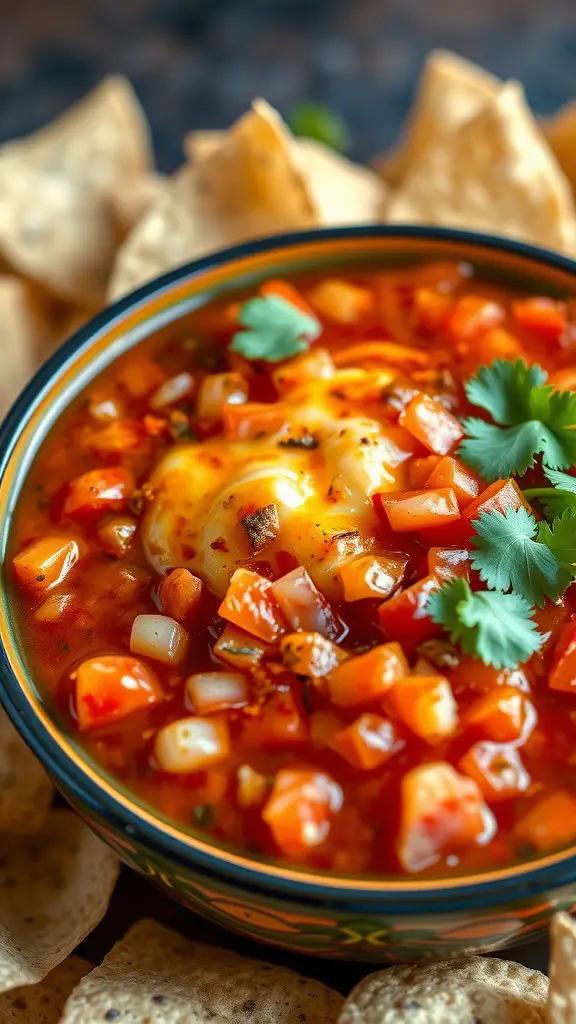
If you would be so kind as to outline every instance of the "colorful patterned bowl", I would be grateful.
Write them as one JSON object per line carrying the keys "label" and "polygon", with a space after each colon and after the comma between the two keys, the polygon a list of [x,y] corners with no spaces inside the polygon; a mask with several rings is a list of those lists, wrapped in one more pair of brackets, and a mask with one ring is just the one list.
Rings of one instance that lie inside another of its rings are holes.
{"label": "colorful patterned bowl", "polygon": [[[0,696],[13,722],[80,815],[126,862],[182,903],[232,929],[290,950],[340,958],[380,961],[440,957],[492,950],[523,941],[544,928],[555,909],[576,910],[576,848],[476,876],[439,880],[355,878],[308,872],[258,860],[180,829],[131,796],[84,752],[74,736],[57,724],[27,669],[26,652],[19,644],[5,587],[0,600]],[[576,263],[530,247],[471,234],[422,228],[364,227],[309,233],[251,243],[205,259],[162,277],[107,310],[76,334],[40,371],[15,404],[0,431],[0,545],[4,558],[15,501],[38,447],[63,409],[102,369],[141,340],[169,325],[220,293],[307,268],[333,271],[361,266],[394,266],[433,259],[470,261],[493,278],[523,282],[549,294],[576,295]]]}

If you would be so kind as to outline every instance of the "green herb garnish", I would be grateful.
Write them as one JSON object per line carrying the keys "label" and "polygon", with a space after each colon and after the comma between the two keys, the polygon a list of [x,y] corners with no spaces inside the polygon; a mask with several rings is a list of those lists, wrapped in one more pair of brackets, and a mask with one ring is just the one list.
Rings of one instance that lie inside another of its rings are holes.
{"label": "green herb garnish", "polygon": [[350,138],[347,126],[343,119],[331,109],[322,104],[306,102],[297,105],[293,108],[287,119],[290,126],[295,135],[319,141],[338,152],[346,152],[350,145]]}
{"label": "green herb garnish", "polygon": [[239,324],[248,329],[235,333],[230,346],[231,350],[238,352],[250,360],[263,360],[269,362],[277,362],[293,357],[306,350],[311,342],[318,337],[322,329],[319,321],[277,295],[271,295],[254,297],[243,304],[238,315]]}

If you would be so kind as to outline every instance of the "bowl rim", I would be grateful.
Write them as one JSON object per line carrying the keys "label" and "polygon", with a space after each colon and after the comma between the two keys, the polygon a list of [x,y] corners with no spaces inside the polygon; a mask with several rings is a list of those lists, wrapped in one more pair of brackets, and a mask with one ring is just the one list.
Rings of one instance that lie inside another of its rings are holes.
{"label": "bowl rim", "polygon": [[[529,892],[539,892],[552,880],[557,886],[556,869],[562,865],[564,882],[576,879],[576,846],[532,860],[476,874],[433,879],[336,876],[332,873],[300,869],[269,860],[260,861],[233,850],[218,847],[161,819],[131,796],[112,786],[82,758],[73,756],[62,735],[59,743],[47,728],[50,718],[24,689],[9,660],[3,636],[11,633],[6,621],[6,604],[0,604],[0,700],[14,726],[48,770],[81,807],[85,806],[136,844],[140,836],[147,847],[162,858],[175,860],[185,869],[196,864],[210,876],[242,882],[254,891],[268,883],[285,892],[296,886],[306,899],[384,899],[395,903],[417,898],[428,904],[440,896],[460,900],[472,897],[480,906],[487,893],[504,892],[517,882]],[[526,243],[474,231],[414,225],[366,225],[318,229],[271,236],[236,245],[187,263],[150,281],[110,305],[81,327],[42,365],[16,399],[0,427],[0,493],[15,445],[45,390],[53,388],[61,372],[104,331],[156,297],[164,296],[179,284],[200,278],[211,270],[257,254],[268,255],[295,247],[331,240],[341,242],[374,239],[467,245],[484,252],[518,257],[534,264],[535,278],[543,267],[573,276],[576,290],[576,260]],[[0,505],[0,514],[11,511]],[[43,440],[47,433],[37,430]]]}

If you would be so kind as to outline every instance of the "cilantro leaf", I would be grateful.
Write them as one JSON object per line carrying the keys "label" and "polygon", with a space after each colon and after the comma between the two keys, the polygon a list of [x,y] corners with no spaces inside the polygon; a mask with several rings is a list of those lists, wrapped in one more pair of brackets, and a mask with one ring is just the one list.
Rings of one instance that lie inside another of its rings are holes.
{"label": "cilantro leaf", "polygon": [[552,469],[548,466],[544,464],[543,470],[548,480],[552,483],[554,487],[576,494],[576,477],[569,474]]}
{"label": "cilantro leaf", "polygon": [[431,594],[428,599],[427,610],[433,621],[443,625],[454,643],[459,643],[464,653],[472,655],[497,668],[513,668],[525,661],[540,648],[543,639],[531,617],[532,610],[526,600],[518,594],[504,594],[494,591],[473,592],[465,578],[456,578]]}
{"label": "cilantro leaf", "polygon": [[499,360],[489,367],[481,367],[477,375],[466,383],[466,392],[469,400],[489,412],[498,425],[489,424],[478,418],[469,418],[462,424],[467,435],[459,450],[460,456],[489,481],[515,474],[521,475],[534,466],[537,455],[542,455],[542,461],[553,470],[568,468],[576,462],[576,392],[558,392],[544,383],[546,376],[539,366],[529,367],[520,360],[514,362]]}
{"label": "cilantro leaf", "polygon": [[472,540],[476,550],[472,558],[472,565],[491,589],[505,592],[511,590],[523,596],[529,603],[543,606],[547,597],[555,601],[571,582],[571,575],[560,563],[544,538],[540,539],[537,521],[525,508],[509,508],[503,513],[498,511],[482,512],[474,524],[475,533]]}
{"label": "cilantro leaf", "polygon": [[343,119],[331,109],[322,104],[304,102],[295,106],[290,113],[287,120],[290,127],[296,136],[314,139],[339,152],[346,152],[350,146],[350,138],[347,126]]}
{"label": "cilantro leaf", "polygon": [[546,374],[538,365],[530,366],[519,359],[515,361],[498,360],[489,366],[481,366],[476,376],[471,378],[465,385],[465,391],[471,404],[484,408],[491,415],[495,422],[501,425],[514,425],[533,418],[529,403],[529,396],[532,389],[543,384],[546,379]]}
{"label": "cilantro leaf", "polygon": [[319,321],[277,295],[268,295],[251,298],[242,305],[238,318],[241,325],[248,329],[235,333],[229,349],[240,353],[248,359],[277,362],[293,357],[307,349],[309,343],[318,337],[322,329]]}
{"label": "cilantro leaf", "polygon": [[547,522],[541,522],[538,527],[538,539],[549,548],[564,571],[571,577],[576,577],[576,508],[566,508],[562,515],[554,520],[550,527]]}

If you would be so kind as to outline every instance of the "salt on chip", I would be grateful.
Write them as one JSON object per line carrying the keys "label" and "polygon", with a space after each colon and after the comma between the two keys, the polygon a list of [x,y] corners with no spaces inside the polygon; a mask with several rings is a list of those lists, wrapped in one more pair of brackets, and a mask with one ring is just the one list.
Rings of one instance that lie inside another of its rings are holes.
{"label": "salt on chip", "polygon": [[[8,832],[22,835],[36,833],[41,828],[49,809],[53,794],[53,786],[41,765],[30,751],[13,726],[4,710],[0,706],[0,832]],[[11,355],[2,336],[2,326],[0,326],[0,337],[4,366]],[[0,277],[0,325],[5,321],[2,312],[2,280]]]}
{"label": "salt on chip", "polygon": [[482,68],[449,51],[437,50],[429,55],[420,80],[415,101],[400,142],[394,150],[375,161],[377,169],[391,186],[397,187],[424,151],[438,138],[453,131],[477,114],[486,103],[495,99],[502,84],[500,80]]}
{"label": "salt on chip", "polygon": [[540,125],[550,147],[554,153],[559,164],[570,183],[574,192],[576,192],[576,100],[572,100],[559,109],[552,117],[541,120]]}
{"label": "salt on chip", "polygon": [[59,1024],[67,998],[80,981],[93,967],[89,962],[79,957],[70,956],[52,971],[38,984],[19,988],[0,994],[0,1024]]}
{"label": "salt on chip", "polygon": [[358,984],[347,999],[337,1024],[435,1024],[545,1024],[548,980],[543,974],[513,962],[479,956],[418,966],[409,965],[394,967],[369,975]]}
{"label": "salt on chip", "polygon": [[68,1001],[61,1024],[86,1024],[93,1021],[117,1020],[133,1024],[244,1024],[335,1024],[344,999],[319,981],[305,978],[286,968],[248,959],[229,951],[189,941],[152,920],[141,920],[112,949],[101,965],[84,977]]}
{"label": "salt on chip", "polygon": [[206,159],[187,167],[176,176],[168,193],[150,208],[120,248],[109,287],[109,297],[115,299],[155,276],[195,258],[247,239],[310,226],[315,223],[314,209],[292,149],[292,138],[279,115],[262,100],[257,100],[250,111],[235,123],[222,142]]}
{"label": "salt on chip", "polygon": [[549,971],[550,983],[547,1024],[573,1024],[576,1020],[576,923],[566,912],[554,915],[550,929],[551,950]]}
{"label": "salt on chip", "polygon": [[445,136],[422,152],[399,190],[391,196],[387,209],[387,220],[394,223],[420,223],[479,230],[518,239],[565,252],[573,251],[576,241],[576,218],[573,199],[567,182],[526,104],[522,88],[517,82],[509,82],[502,88],[496,98],[485,106],[479,114],[449,136]]}
{"label": "salt on chip", "polygon": [[51,812],[41,832],[32,837],[2,835],[2,852],[0,866],[0,992],[39,982],[60,964],[97,925],[105,913],[118,875],[119,865],[116,857],[72,812],[62,809]]}
{"label": "salt on chip", "polygon": [[317,224],[328,226],[377,223],[382,220],[388,191],[384,182],[374,171],[348,160],[323,144],[314,140],[303,139],[294,143],[299,164],[313,202]]}

